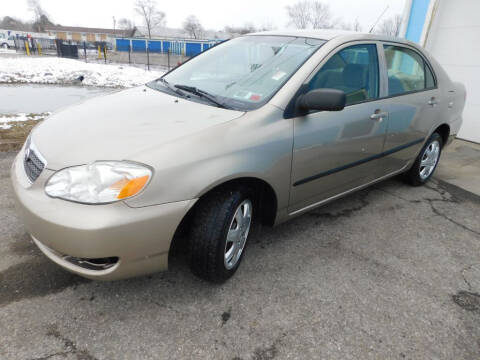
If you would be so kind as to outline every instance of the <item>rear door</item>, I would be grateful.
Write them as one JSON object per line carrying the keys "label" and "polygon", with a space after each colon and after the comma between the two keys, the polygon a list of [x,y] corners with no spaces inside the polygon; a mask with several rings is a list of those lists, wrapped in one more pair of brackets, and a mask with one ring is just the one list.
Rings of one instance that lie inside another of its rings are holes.
{"label": "rear door", "polygon": [[304,116],[294,116],[294,143],[292,169],[292,181],[290,197],[290,213],[294,212],[366,183],[377,177],[377,165],[378,157],[382,152],[385,139],[388,115],[386,102],[379,99],[385,93],[381,86],[377,43],[371,42],[344,45],[320,64],[318,69],[307,80],[303,88],[305,92],[311,90],[321,88],[331,88],[343,90],[347,97],[347,106],[341,112],[312,112]]}
{"label": "rear door", "polygon": [[401,169],[408,165],[416,156],[435,122],[441,115],[444,100],[437,86],[435,76],[429,63],[416,49],[393,43],[382,45],[386,67],[389,103],[388,107],[389,117],[387,133],[384,150],[385,155],[382,160],[382,168],[386,173]]}

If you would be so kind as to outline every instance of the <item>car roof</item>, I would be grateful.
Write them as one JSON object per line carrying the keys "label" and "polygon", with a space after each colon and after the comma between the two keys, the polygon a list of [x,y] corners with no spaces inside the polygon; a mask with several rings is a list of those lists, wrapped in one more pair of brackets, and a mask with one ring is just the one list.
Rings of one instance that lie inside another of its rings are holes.
{"label": "car roof", "polygon": [[365,40],[374,40],[387,41],[407,44],[413,46],[418,47],[418,45],[402,38],[385,36],[380,34],[363,33],[352,31],[328,29],[305,29],[303,30],[291,29],[285,30],[277,30],[253,33],[246,35],[254,35],[252,36],[260,35],[283,36],[306,37],[328,41],[335,39],[346,41]]}
{"label": "car roof", "polygon": [[317,29],[312,30],[310,29],[300,29],[302,30],[294,29],[287,29],[285,30],[276,30],[259,32],[247,35],[264,35],[287,36],[304,37],[320,39],[325,40],[330,40],[336,37],[344,35],[359,34],[352,31],[341,30]]}

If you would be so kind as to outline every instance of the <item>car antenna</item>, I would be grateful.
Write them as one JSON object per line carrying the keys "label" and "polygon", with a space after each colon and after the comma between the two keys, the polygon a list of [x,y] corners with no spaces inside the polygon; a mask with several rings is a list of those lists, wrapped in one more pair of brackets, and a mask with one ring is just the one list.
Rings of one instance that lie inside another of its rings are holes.
{"label": "car antenna", "polygon": [[373,31],[375,27],[386,12],[388,10],[389,6],[388,4],[387,7],[385,9],[377,19],[376,21],[371,28],[369,32],[369,33],[373,33],[371,32]]}

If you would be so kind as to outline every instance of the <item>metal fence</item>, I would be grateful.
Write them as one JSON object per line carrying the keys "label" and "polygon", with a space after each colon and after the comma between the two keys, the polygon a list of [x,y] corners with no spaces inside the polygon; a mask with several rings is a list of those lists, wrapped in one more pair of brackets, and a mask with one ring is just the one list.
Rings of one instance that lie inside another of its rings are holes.
{"label": "metal fence", "polygon": [[57,49],[56,44],[54,39],[48,38],[41,38],[23,37],[18,37],[14,38],[15,48],[18,52],[24,52],[29,55],[33,54],[40,55],[57,55]]}
{"label": "metal fence", "polygon": [[219,43],[221,41],[215,40],[204,41],[182,40],[176,40],[160,39],[156,40],[142,39],[116,39],[116,50],[126,52],[138,52],[161,53],[170,53],[173,55],[182,55],[190,57],[197,55],[202,52]]}
{"label": "metal fence", "polygon": [[194,56],[216,45],[220,41],[198,41],[164,40],[132,39],[117,39],[114,45],[107,42],[94,42],[53,39],[47,38],[17,37],[15,40],[15,47],[18,52],[22,52],[28,55],[57,56],[78,59],[87,62],[95,62],[128,64],[149,69],[170,70]]}
{"label": "metal fence", "polygon": [[148,68],[152,65],[170,69],[192,57],[195,56],[221,42],[217,40],[207,41],[180,40],[162,39],[153,40],[145,39],[124,39],[116,39],[115,45],[116,57],[121,58],[126,61],[128,57],[128,62],[138,64],[138,62],[145,64]]}

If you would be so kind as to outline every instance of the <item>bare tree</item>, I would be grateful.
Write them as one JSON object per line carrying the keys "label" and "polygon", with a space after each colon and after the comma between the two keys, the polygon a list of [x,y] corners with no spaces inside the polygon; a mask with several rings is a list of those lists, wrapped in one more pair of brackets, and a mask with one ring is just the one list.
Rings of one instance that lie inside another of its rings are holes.
{"label": "bare tree", "polygon": [[197,39],[203,36],[203,27],[200,22],[198,18],[194,15],[191,15],[187,17],[183,23],[183,28],[189,35],[195,39]]}
{"label": "bare tree", "polygon": [[8,16],[4,16],[0,21],[0,28],[3,29],[7,29],[21,31],[32,31],[32,24],[29,22],[23,22],[22,20]]}
{"label": "bare tree", "polygon": [[339,27],[344,30],[349,30],[358,32],[362,32],[363,30],[361,25],[357,18],[351,23],[340,23]]}
{"label": "bare tree", "polygon": [[40,0],[27,0],[27,4],[29,11],[31,11],[33,13],[34,17],[34,21],[39,21],[42,16],[43,15],[47,15],[42,6]]}
{"label": "bare tree", "polygon": [[151,32],[157,27],[165,24],[165,20],[166,14],[163,12],[158,10],[156,1],[152,0],[136,0],[134,8],[135,12],[141,16],[142,16],[144,23],[147,29],[149,39],[151,39]]}
{"label": "bare tree", "polygon": [[247,23],[242,26],[225,26],[224,31],[232,35],[236,35],[237,34],[242,35],[250,33],[257,32],[257,30],[255,26],[251,23]]}
{"label": "bare tree", "polygon": [[258,27],[258,31],[267,31],[276,30],[276,26],[270,21],[268,20],[264,20],[266,21],[263,21],[261,26]]}
{"label": "bare tree", "polygon": [[332,28],[336,26],[340,23],[339,20],[332,20],[332,17],[329,5],[317,0],[301,0],[293,5],[286,7],[287,13],[290,20],[289,25],[293,25],[297,28],[302,29],[311,28],[315,29],[326,28]]}
{"label": "bare tree", "polygon": [[399,35],[400,29],[402,21],[402,17],[398,14],[390,18],[386,19],[380,23],[376,32],[382,34],[389,36],[396,37],[400,36]]}
{"label": "bare tree", "polygon": [[135,26],[132,20],[125,18],[120,18],[118,22],[118,28],[121,29],[126,30],[130,30],[134,28]]}
{"label": "bare tree", "polygon": [[363,30],[363,29],[357,17],[352,24],[352,28],[351,30],[358,32],[362,32]]}
{"label": "bare tree", "polygon": [[125,18],[121,18],[118,22],[118,27],[119,29],[128,31],[128,35],[126,36],[131,36],[133,37],[136,30],[136,27],[133,21],[129,19]]}
{"label": "bare tree", "polygon": [[27,0],[27,4],[29,9],[34,15],[34,19],[32,25],[32,30],[36,32],[44,32],[46,27],[53,24],[49,19],[47,12],[43,8],[40,0]]}
{"label": "bare tree", "polygon": [[311,20],[311,24],[314,29],[319,29],[324,28],[326,29],[334,27],[335,23],[331,21],[331,14],[330,9],[328,4],[325,4],[319,1],[310,1]]}
{"label": "bare tree", "polygon": [[304,29],[308,28],[311,23],[312,19],[311,14],[311,0],[301,0],[294,4],[290,6],[286,6],[287,14],[290,20],[289,24],[294,26],[299,29]]}

